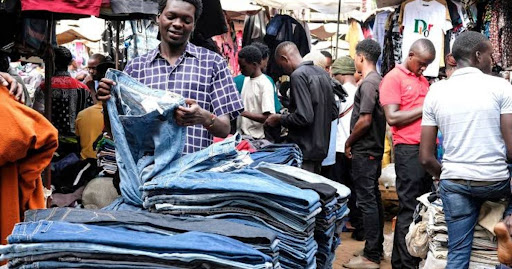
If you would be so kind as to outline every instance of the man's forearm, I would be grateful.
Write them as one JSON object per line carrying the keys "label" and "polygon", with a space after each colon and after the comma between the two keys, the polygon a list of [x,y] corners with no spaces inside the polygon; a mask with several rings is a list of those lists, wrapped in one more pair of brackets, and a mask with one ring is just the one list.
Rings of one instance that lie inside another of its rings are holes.
{"label": "man's forearm", "polygon": [[351,146],[367,133],[371,125],[371,119],[368,121],[361,118],[356,122],[356,123],[352,132],[346,142],[347,145]]}
{"label": "man's forearm", "polygon": [[426,161],[422,161],[422,164],[425,170],[431,175],[437,179],[440,179],[441,171],[442,171],[442,167],[441,165],[434,156],[430,156]]}
{"label": "man's forearm", "polygon": [[[205,126],[210,133],[214,136],[216,137],[225,138],[229,135],[231,128],[229,117],[228,115],[224,115],[214,119],[213,125],[209,126]],[[214,118],[211,116],[212,114],[210,113],[210,118]]]}
{"label": "man's forearm", "polygon": [[270,114],[271,113],[255,113],[247,111],[244,111],[241,115],[244,117],[249,119],[260,123],[264,123],[267,119]]}
{"label": "man's forearm", "polygon": [[385,112],[387,123],[391,126],[398,126],[398,127],[407,125],[412,123],[416,121],[422,117],[422,107],[418,107],[414,109],[406,111],[407,110],[399,110],[393,111],[393,109],[385,108]]}

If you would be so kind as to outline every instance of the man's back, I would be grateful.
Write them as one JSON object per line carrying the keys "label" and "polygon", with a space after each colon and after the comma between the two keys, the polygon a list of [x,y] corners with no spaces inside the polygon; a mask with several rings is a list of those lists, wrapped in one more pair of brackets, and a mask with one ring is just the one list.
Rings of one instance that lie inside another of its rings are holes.
{"label": "man's back", "polygon": [[512,113],[512,86],[503,79],[486,75],[476,68],[469,67],[457,70],[449,80],[444,81],[433,84],[425,100],[422,126],[438,126],[444,138],[443,144],[445,152],[443,158],[441,179],[461,179],[483,181],[497,181],[506,180],[509,175],[506,162],[506,148],[500,131],[500,114]]}
{"label": "man's back", "polygon": [[80,112],[77,117],[75,126],[75,130],[76,134],[80,137],[81,151],[81,156],[83,159],[92,158],[97,159],[96,152],[93,148],[93,144],[94,142],[102,132],[104,128],[104,121],[102,112],[103,108],[101,102],[96,104]]}
{"label": "man's back", "polygon": [[289,129],[289,137],[292,142],[297,143],[303,152],[305,160],[321,161],[326,157],[329,146],[329,141],[331,121],[336,118],[338,113],[332,89],[331,80],[327,72],[318,67],[314,66],[312,61],[306,61],[293,72],[290,77],[291,89],[290,94],[291,100],[289,109],[292,114],[282,119],[283,125]]}

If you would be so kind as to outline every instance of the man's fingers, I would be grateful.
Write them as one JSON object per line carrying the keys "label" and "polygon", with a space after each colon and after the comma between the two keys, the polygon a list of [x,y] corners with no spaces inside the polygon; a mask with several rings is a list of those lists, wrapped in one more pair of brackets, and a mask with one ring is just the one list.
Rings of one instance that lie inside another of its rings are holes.
{"label": "man's fingers", "polygon": [[23,88],[21,84],[19,84],[18,87],[16,96],[15,96],[18,101],[22,103],[26,102],[25,101],[25,98]]}
{"label": "man's fingers", "polygon": [[100,83],[105,83],[103,84],[109,85],[109,87],[116,84],[113,80],[105,78],[102,78],[100,81]]}
{"label": "man's fingers", "polygon": [[197,103],[194,99],[190,99],[188,97],[185,101],[186,104],[191,106],[195,104],[197,104]]}

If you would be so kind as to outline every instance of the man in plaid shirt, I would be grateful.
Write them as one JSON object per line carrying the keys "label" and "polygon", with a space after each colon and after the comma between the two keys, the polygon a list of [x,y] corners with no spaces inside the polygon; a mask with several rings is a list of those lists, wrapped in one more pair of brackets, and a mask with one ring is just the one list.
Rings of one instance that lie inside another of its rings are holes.
{"label": "man in plaid shirt", "polygon": [[[142,56],[136,58],[129,62],[124,71],[150,88],[175,92],[185,97],[187,106],[180,106],[176,112],[176,120],[179,125],[187,126],[187,137],[183,154],[192,153],[208,147],[213,141],[213,136],[226,137],[230,130],[230,120],[235,119],[244,108],[225,60],[219,55],[204,48],[190,44],[189,39],[202,10],[202,0],[160,0],[158,21],[161,40],[159,47]],[[105,101],[110,99],[110,88],[114,81],[102,78],[98,90],[99,100]]]}

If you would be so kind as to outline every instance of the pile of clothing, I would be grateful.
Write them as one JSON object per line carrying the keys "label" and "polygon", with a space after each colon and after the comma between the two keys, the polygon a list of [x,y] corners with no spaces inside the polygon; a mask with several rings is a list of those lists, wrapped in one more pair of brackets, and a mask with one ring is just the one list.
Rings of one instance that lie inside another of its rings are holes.
{"label": "pile of clothing", "polygon": [[217,220],[199,220],[174,218],[162,215],[148,213],[99,211],[75,209],[53,209],[26,212],[26,222],[17,224],[8,239],[9,245],[0,246],[0,261],[9,259],[9,268],[125,268],[129,269],[146,268],[272,268],[271,258],[257,249],[277,244],[276,236],[267,231],[234,223]]}
{"label": "pile of clothing", "polygon": [[97,148],[98,166],[101,170],[100,175],[103,176],[113,176],[117,171],[117,166],[115,152],[115,146],[114,141],[109,138],[105,135],[97,142]]}
{"label": "pile of clothing", "polygon": [[[438,198],[436,194],[428,193],[418,198],[421,210],[416,210],[422,221],[412,225],[406,238],[409,251],[415,256],[426,258],[424,268],[446,268],[448,252],[448,231],[441,199]],[[481,209],[478,223],[475,228],[471,257],[470,268],[488,269],[494,269],[499,264],[497,253],[497,243],[493,228],[501,218],[505,210],[505,205],[501,203],[496,203],[488,201],[483,204]]]}
{"label": "pile of clothing", "polygon": [[260,147],[256,152],[251,153],[250,157],[253,161],[252,167],[253,167],[262,162],[267,162],[276,164],[280,164],[298,167],[301,167],[302,163],[303,157],[302,153],[299,147],[295,144],[271,144]]}

